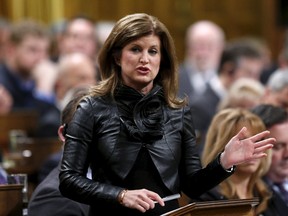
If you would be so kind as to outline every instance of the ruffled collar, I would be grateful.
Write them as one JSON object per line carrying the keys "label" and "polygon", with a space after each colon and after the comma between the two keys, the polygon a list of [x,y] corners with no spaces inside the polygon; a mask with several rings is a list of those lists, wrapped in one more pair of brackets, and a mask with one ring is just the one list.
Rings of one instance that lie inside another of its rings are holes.
{"label": "ruffled collar", "polygon": [[120,85],[122,86],[118,86],[115,92],[115,97],[120,115],[120,118],[125,128],[132,138],[149,143],[162,138],[164,133],[164,126],[163,105],[164,101],[163,90],[161,86],[157,85],[146,95],[142,94],[134,89],[124,85]]}

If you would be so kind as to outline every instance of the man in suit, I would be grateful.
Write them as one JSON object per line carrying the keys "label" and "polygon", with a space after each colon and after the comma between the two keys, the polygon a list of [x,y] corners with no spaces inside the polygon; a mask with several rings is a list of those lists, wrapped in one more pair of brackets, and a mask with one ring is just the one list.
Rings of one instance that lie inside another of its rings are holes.
{"label": "man in suit", "polygon": [[288,114],[286,110],[278,106],[273,105],[269,104],[262,104],[253,108],[252,112],[259,116],[263,121],[269,131],[271,136],[276,138],[276,142],[272,150],[272,158],[270,167],[268,171],[264,177],[265,182],[267,183],[273,193],[269,205],[270,205],[271,215],[283,216],[287,215],[288,209],[288,132]]}
{"label": "man in suit", "polygon": [[[47,112],[56,109],[54,105],[55,100],[54,89],[53,87],[55,78],[57,74],[55,70],[41,70],[39,75],[35,70],[40,63],[48,61],[48,52],[50,44],[50,37],[46,27],[40,23],[33,20],[22,20],[11,25],[9,36],[5,48],[6,52],[3,61],[0,65],[0,82],[1,88],[6,90],[11,97],[11,106],[9,111],[26,110],[31,110],[37,113],[39,115],[36,135],[42,136],[37,131],[41,132],[42,125],[45,125],[45,119],[42,118]],[[48,131],[50,136],[57,134],[57,128],[54,132],[52,129]]]}
{"label": "man in suit", "polygon": [[228,43],[227,44],[222,54],[219,67],[217,76],[215,76],[211,79],[207,85],[206,89],[203,93],[199,95],[195,95],[191,98],[190,105],[193,111],[193,119],[195,126],[196,132],[198,132],[199,151],[201,154],[205,140],[206,132],[212,119],[214,115],[218,110],[218,106],[220,101],[226,96],[227,92],[232,85],[235,81],[241,78],[249,78],[257,80],[260,80],[260,75],[262,71],[263,67],[263,63],[261,54],[257,48],[253,44],[248,41],[239,39],[239,40]]}
{"label": "man in suit", "polygon": [[[87,216],[88,214],[89,206],[81,203],[76,202],[65,197],[63,197],[59,190],[59,168],[58,166],[53,169],[45,179],[39,184],[33,192],[30,200],[28,204],[28,216],[37,216],[41,215],[50,216]],[[62,111],[62,124],[58,130],[58,135],[64,144],[65,139],[66,129],[66,125],[70,122],[76,109],[78,102],[87,92],[89,88],[79,88],[78,92],[75,92],[72,98]]]}
{"label": "man in suit", "polygon": [[7,52],[3,62],[0,66],[0,82],[7,90],[11,95],[13,99],[13,109],[35,108],[38,100],[40,100],[48,103],[54,101],[54,95],[52,91],[47,91],[42,84],[48,85],[49,77],[54,75],[47,73],[35,77],[33,71],[37,64],[46,59],[48,59],[48,51],[50,44],[50,38],[47,29],[38,22],[30,20],[23,20],[12,25],[7,43],[6,50]]}
{"label": "man in suit", "polygon": [[187,95],[191,98],[195,94],[199,94],[205,91],[206,85],[212,77],[216,75],[219,62],[225,43],[225,35],[223,30],[217,24],[212,22],[208,20],[201,20],[194,23],[187,29],[186,36],[186,52],[184,62],[180,65],[179,84],[179,92],[180,96]]}

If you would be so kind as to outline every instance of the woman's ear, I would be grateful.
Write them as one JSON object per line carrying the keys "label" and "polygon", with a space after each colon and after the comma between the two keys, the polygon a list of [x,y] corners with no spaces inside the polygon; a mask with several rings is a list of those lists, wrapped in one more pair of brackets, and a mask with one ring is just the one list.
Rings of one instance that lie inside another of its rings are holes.
{"label": "woman's ear", "polygon": [[120,66],[121,66],[120,59],[119,57],[116,57],[114,58],[117,65]]}
{"label": "woman's ear", "polygon": [[113,54],[114,60],[117,65],[121,67],[121,52],[119,51],[115,51]]}

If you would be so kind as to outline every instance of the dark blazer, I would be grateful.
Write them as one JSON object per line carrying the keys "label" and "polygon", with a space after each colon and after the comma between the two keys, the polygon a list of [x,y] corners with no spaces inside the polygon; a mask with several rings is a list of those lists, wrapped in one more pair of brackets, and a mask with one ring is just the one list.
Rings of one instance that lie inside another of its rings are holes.
{"label": "dark blazer", "polygon": [[217,111],[217,107],[220,101],[219,97],[211,87],[209,84],[206,89],[202,95],[195,95],[191,101],[190,102],[190,106],[192,110],[193,121],[194,123],[195,129],[198,134],[198,140],[197,138],[198,148],[199,154],[201,154],[203,150],[206,135],[207,131],[212,119],[216,113]]}
{"label": "dark blazer", "polygon": [[59,151],[54,153],[47,158],[43,163],[39,171],[38,172],[38,181],[39,183],[43,181],[49,174],[53,169],[59,165],[59,163],[61,160],[63,152],[62,149]]}
{"label": "dark blazer", "polygon": [[269,202],[269,209],[267,211],[264,215],[267,216],[287,216],[288,210],[288,204],[284,202],[284,201],[277,192],[273,191],[272,197]]}
{"label": "dark blazer", "polygon": [[[81,101],[72,121],[68,125],[60,174],[60,190],[65,196],[91,205],[91,209],[96,211],[100,208],[112,210],[113,206],[120,206],[117,199],[118,194],[123,188],[123,181],[128,175],[134,164],[141,149],[146,149],[165,187],[173,194],[183,191],[190,197],[196,197],[214,186],[232,174],[225,171],[219,163],[218,157],[212,161],[206,168],[202,169],[198,153],[196,149],[195,136],[190,107],[175,109],[169,108],[163,100],[162,88],[157,86],[150,93],[144,96],[138,92],[128,87],[116,91],[115,101],[108,97],[88,97]],[[163,120],[163,136],[158,137],[157,130],[146,131],[145,125],[149,124],[149,115],[152,107],[158,106],[159,115]],[[125,106],[127,113],[136,125],[133,131],[128,135],[124,127],[132,126],[125,120],[121,106]],[[89,165],[91,166],[94,182],[90,181],[85,177]]]}
{"label": "dark blazer", "polygon": [[29,86],[24,87],[20,80],[15,74],[15,73],[10,70],[5,64],[1,64],[0,67],[0,82],[8,91],[11,95],[13,99],[13,109],[17,109],[22,108],[20,109],[27,108],[25,109],[31,108],[35,108],[36,104],[36,99],[33,94],[33,91],[35,87],[35,83],[34,82],[30,82]]}
{"label": "dark blazer", "polygon": [[30,200],[28,206],[28,215],[31,216],[42,216],[40,215],[47,216],[88,216],[89,206],[81,203],[76,202],[72,200],[62,196],[59,190],[59,167],[55,167],[50,173],[37,187],[33,192]]}
{"label": "dark blazer", "polygon": [[191,108],[192,108],[193,115],[193,120],[195,128],[195,129],[202,130],[207,130],[213,117],[217,111],[217,107],[220,101],[219,97],[214,91],[209,84],[206,89],[202,95],[195,96],[190,103]]}
{"label": "dark blazer", "polygon": [[189,102],[192,99],[195,92],[194,88],[190,80],[190,75],[191,71],[184,63],[180,65],[179,70],[179,96],[181,97],[188,96]]}
{"label": "dark blazer", "polygon": [[265,181],[272,192],[272,198],[270,199],[269,206],[269,208],[266,215],[265,213],[265,216],[287,216],[288,210],[288,203],[285,203],[285,202],[282,198],[278,191],[275,191],[274,186],[273,188],[273,183],[270,181],[265,177],[264,176],[264,181]]}

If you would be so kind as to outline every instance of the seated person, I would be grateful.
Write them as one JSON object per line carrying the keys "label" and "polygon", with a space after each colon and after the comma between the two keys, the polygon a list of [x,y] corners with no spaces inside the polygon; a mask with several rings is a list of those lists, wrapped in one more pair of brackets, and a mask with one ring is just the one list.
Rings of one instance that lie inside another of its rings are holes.
{"label": "seated person", "polygon": [[[263,180],[262,177],[267,171],[269,167],[271,159],[271,151],[267,151],[268,157],[244,163],[238,166],[234,174],[209,191],[200,196],[198,201],[222,200],[225,199],[247,199],[255,197],[259,197],[260,201],[258,205],[254,208],[257,216],[265,212],[268,207],[268,201],[270,197],[270,192]],[[204,166],[214,157],[225,148],[225,144],[244,126],[248,129],[246,135],[247,137],[252,136],[265,129],[265,125],[260,118],[246,109],[242,108],[227,108],[218,112],[213,119],[209,127],[202,155],[202,162]]]}
{"label": "seated person", "polygon": [[[56,152],[47,158],[42,165],[38,173],[38,183],[42,182],[45,177],[57,166],[61,159],[62,155],[62,148],[60,151]],[[81,95],[85,95],[87,93],[89,85],[81,84],[83,85],[76,86],[72,88],[68,91],[66,97],[65,95],[65,99],[66,103],[62,102],[63,107],[65,107],[70,100],[74,97],[77,97]]]}
{"label": "seated person", "polygon": [[288,209],[288,168],[287,164],[288,160],[288,115],[287,111],[283,108],[279,106],[275,106],[270,104],[262,104],[253,108],[252,112],[259,116],[263,121],[267,128],[270,132],[270,136],[276,137],[276,142],[272,150],[272,159],[271,164],[268,171],[264,177],[264,181],[268,184],[273,193],[272,197],[269,202],[271,214],[269,215],[285,216],[287,215]]}
{"label": "seated person", "polygon": [[[59,177],[58,179],[59,172],[59,168],[57,165],[49,174],[37,187],[32,194],[31,198],[28,205],[28,216],[37,216],[41,215],[50,216],[54,216],[58,215],[65,216],[84,216],[88,215],[89,206],[84,204],[79,203],[62,196],[58,188],[59,184]],[[66,105],[62,112],[62,124],[58,130],[58,136],[64,143],[65,139],[65,125],[70,122],[77,106],[79,100],[85,95],[86,91],[83,90],[76,93],[72,100]]]}

